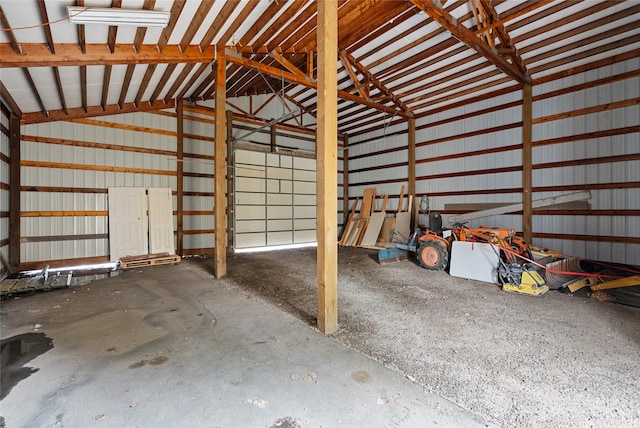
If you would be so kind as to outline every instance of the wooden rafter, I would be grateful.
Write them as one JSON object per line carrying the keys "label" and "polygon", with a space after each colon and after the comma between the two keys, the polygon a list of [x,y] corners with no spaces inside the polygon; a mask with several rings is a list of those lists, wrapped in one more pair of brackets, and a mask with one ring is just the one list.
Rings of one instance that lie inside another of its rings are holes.
{"label": "wooden rafter", "polygon": [[5,30],[5,34],[6,34],[10,41],[9,46],[10,44],[11,49],[15,54],[20,55],[22,54],[22,50],[20,45],[14,34],[1,6],[0,7],[0,22]]}
{"label": "wooden rafter", "polygon": [[[227,61],[235,63],[239,65],[261,71],[262,73],[276,77],[281,77],[288,81],[312,88],[317,89],[317,83],[306,78],[302,78],[290,72],[277,68],[268,66],[259,62],[253,61],[236,54],[228,52]],[[352,94],[345,91],[339,90],[337,95],[341,98],[366,105],[377,110],[385,111],[392,114],[395,113],[407,118],[409,116],[404,112],[398,112],[396,109],[367,100]]]}
{"label": "wooden rafter", "polygon": [[340,51],[338,54],[340,59],[345,69],[350,77],[353,84],[362,98],[370,100],[370,96],[369,87],[370,82],[365,80],[365,82],[361,82],[349,59],[345,51]]}
{"label": "wooden rafter", "polygon": [[276,22],[264,29],[262,31],[260,35],[252,45],[253,48],[265,46],[270,52],[276,48],[275,44],[271,40],[282,28],[286,28],[287,24],[307,2],[299,1],[293,1],[287,9],[278,17]]}
{"label": "wooden rafter", "polygon": [[166,102],[173,98],[174,95],[180,86],[184,83],[191,72],[196,65],[192,63],[190,64],[186,64],[182,71],[174,81],[172,86],[169,89],[165,95],[164,100]]}
{"label": "wooden rafter", "polygon": [[[192,75],[191,79],[187,83],[180,92],[180,93],[176,95],[175,99],[181,99],[185,98],[187,93],[193,86],[199,78],[209,67],[209,65],[205,63],[206,64],[200,64],[196,70]],[[169,101],[165,99],[165,103]]]}
{"label": "wooden rafter", "polygon": [[299,76],[301,78],[307,78],[307,75],[294,64],[286,58],[281,54],[276,51],[271,51],[270,55],[274,60],[284,67],[289,71],[295,75]]}
{"label": "wooden rafter", "polygon": [[[251,52],[251,47],[249,44],[259,33],[261,29],[266,27],[269,22],[290,0],[285,0],[281,1],[277,1],[271,2],[267,8],[263,13],[256,21],[249,31],[247,31],[240,40],[236,42],[234,49],[238,52],[247,47],[250,54]],[[265,54],[269,52],[265,50]]]}
{"label": "wooden rafter", "polygon": [[366,82],[370,83],[401,110],[405,112],[409,111],[408,107],[401,100],[398,96],[391,91],[375,76],[370,72],[368,68],[363,65],[350,54],[344,53],[345,59],[360,73],[365,76]]}
{"label": "wooden rafter", "polygon": [[415,5],[430,16],[437,22],[453,34],[452,35],[479,53],[492,63],[499,69],[522,84],[531,82],[531,77],[517,68],[514,64],[509,63],[506,59],[495,53],[489,45],[474,35],[472,31],[462,25],[439,4],[436,6],[437,0],[430,1],[426,0],[411,0]]}
{"label": "wooden rafter", "polygon": [[[64,94],[59,68],[56,66],[52,67],[52,68],[60,102],[64,111],[68,110],[67,109],[66,100]],[[52,55],[56,55],[55,46],[49,24],[43,27],[47,41],[47,44]],[[39,0],[39,5],[42,21],[43,22],[49,22],[48,14],[44,0]]]}

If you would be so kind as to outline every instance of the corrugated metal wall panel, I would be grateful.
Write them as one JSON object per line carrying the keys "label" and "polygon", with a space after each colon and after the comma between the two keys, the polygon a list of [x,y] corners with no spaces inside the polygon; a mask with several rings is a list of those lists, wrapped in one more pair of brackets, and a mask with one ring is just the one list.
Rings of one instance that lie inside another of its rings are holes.
{"label": "corrugated metal wall panel", "polygon": [[[594,258],[605,261],[639,264],[637,240],[640,236],[638,216],[606,213],[611,210],[637,210],[640,203],[640,189],[632,183],[640,183],[640,168],[636,167],[640,148],[640,133],[623,130],[640,125],[640,107],[637,103],[617,108],[615,102],[640,100],[640,79],[635,77],[569,90],[573,86],[640,69],[640,59],[634,59],[533,87],[533,165],[534,200],[585,188],[591,189],[591,214],[533,215],[534,243],[580,257]],[[522,142],[522,91],[515,91],[508,94],[427,115],[416,120],[416,193],[430,195],[430,210],[442,211],[446,226],[446,205],[454,203],[521,203],[522,173],[522,150],[518,147]],[[359,157],[349,161],[350,198],[361,195],[364,188],[375,186],[379,193],[394,192],[407,178],[406,168],[394,164],[406,163],[406,132],[391,138],[399,144],[388,143],[383,147],[377,141],[383,134],[377,131],[350,138],[349,157]],[[486,225],[522,229],[521,214],[508,214],[469,221],[470,226]],[[613,130],[614,135],[591,138],[590,133]],[[536,234],[557,234],[558,238],[535,238]],[[616,242],[616,237],[631,237],[631,243]],[[376,154],[378,150],[398,148],[394,151]],[[568,117],[558,118],[550,115],[569,113]],[[587,108],[598,110],[589,113],[580,111]],[[420,223],[426,224],[426,216],[420,216]],[[565,138],[567,142],[555,142],[560,138]],[[582,240],[571,235],[586,236]]]}

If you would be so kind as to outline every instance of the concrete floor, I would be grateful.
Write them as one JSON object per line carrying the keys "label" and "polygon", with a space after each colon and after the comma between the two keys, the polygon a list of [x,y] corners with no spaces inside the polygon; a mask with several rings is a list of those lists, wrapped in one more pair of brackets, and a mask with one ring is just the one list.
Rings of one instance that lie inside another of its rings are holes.
{"label": "concrete floor", "polygon": [[237,286],[231,278],[216,281],[201,264],[185,261],[175,266],[161,266],[125,271],[118,276],[76,288],[36,294],[1,302],[2,344],[2,400],[0,404],[1,427],[233,427],[361,427],[490,426],[482,418],[433,393],[396,371],[319,333],[310,323],[283,307]]}

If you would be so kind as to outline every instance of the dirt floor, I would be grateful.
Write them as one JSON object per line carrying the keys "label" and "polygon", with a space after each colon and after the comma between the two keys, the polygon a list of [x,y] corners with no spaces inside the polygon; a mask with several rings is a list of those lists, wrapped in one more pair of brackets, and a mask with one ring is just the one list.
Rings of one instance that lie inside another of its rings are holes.
{"label": "dirt floor", "polygon": [[[424,387],[501,426],[510,427],[640,427],[640,309],[552,290],[542,296],[534,297],[503,292],[497,285],[452,277],[445,273],[424,270],[411,260],[383,265],[377,263],[375,250],[342,247],[339,252],[339,330],[332,336],[334,340],[371,357],[388,367],[402,373]],[[233,255],[228,258],[229,278],[250,295],[263,298],[311,325],[316,325],[316,249]],[[212,261],[201,260],[207,267]]]}

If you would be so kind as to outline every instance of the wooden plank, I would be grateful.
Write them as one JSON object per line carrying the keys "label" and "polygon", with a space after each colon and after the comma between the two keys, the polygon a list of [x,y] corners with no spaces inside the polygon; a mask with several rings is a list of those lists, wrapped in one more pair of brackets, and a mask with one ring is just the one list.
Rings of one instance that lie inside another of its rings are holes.
{"label": "wooden plank", "polygon": [[339,243],[339,245],[345,245],[345,243],[346,239],[349,234],[350,231],[353,226],[354,215],[360,200],[360,197],[357,197],[356,201],[352,208],[351,212],[345,227],[343,231],[341,239]]}
{"label": "wooden plank", "polygon": [[[459,215],[449,216],[448,220],[450,224],[463,221],[497,215],[520,211],[523,209],[523,204],[519,203],[489,210],[480,211]],[[579,191],[581,192],[570,193],[558,196],[536,200],[532,201],[532,208],[538,208],[573,201],[589,199],[591,196],[589,191]]]}
{"label": "wooden plank", "polygon": [[386,217],[383,222],[378,238],[378,242],[388,243],[392,241],[393,236],[393,232],[395,229],[396,221],[396,217]]}
{"label": "wooden plank", "polygon": [[226,116],[224,107],[226,103],[226,62],[224,52],[218,52],[218,57],[216,62],[215,127],[214,180],[214,186],[215,190],[214,199],[214,213],[215,245],[214,272],[216,278],[220,278],[226,275],[227,271],[226,260],[227,239],[226,238],[226,168]]}
{"label": "wooden plank", "polygon": [[382,227],[385,217],[385,212],[374,212],[371,216],[368,222],[367,228],[359,245],[362,246],[374,246],[381,231]]}
{"label": "wooden plank", "polygon": [[334,333],[338,328],[338,320],[337,245],[337,142],[338,129],[337,124],[337,70],[336,63],[338,43],[338,25],[337,0],[325,0],[317,3],[318,82],[317,139],[317,194],[322,196],[318,201],[317,210],[318,214],[317,287],[317,325],[319,330],[325,334]]}
{"label": "wooden plank", "polygon": [[365,188],[363,196],[363,202],[362,207],[360,211],[360,217],[369,217],[371,214],[373,208],[373,204],[375,200],[375,195],[376,191],[375,188]]}
{"label": "wooden plank", "polygon": [[[457,212],[464,213],[476,211],[480,211],[503,207],[510,205],[512,203],[453,203],[444,205],[444,211],[452,213]],[[591,206],[589,201],[584,200],[582,201],[573,201],[565,203],[553,205],[548,207],[547,210],[590,210]]]}
{"label": "wooden plank", "polygon": [[404,183],[401,187],[401,191],[400,192],[398,206],[397,211],[399,214],[402,210],[403,201],[404,197],[404,192],[405,188]]}

